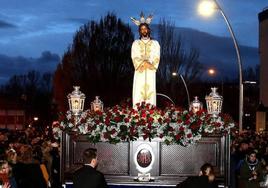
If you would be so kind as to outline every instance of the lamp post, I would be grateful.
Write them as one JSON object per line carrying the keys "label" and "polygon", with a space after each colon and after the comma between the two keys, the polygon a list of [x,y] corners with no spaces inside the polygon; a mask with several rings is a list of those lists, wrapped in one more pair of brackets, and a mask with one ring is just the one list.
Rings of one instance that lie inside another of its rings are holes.
{"label": "lamp post", "polygon": [[[183,76],[180,74],[179,73],[180,78],[181,78],[185,88],[187,94],[188,108],[190,108],[190,98],[188,88],[185,81]],[[174,72],[172,72],[172,75],[173,77],[178,76],[178,73]]]}
{"label": "lamp post", "polygon": [[236,50],[237,60],[239,71],[239,131],[242,131],[243,119],[243,90],[242,71],[242,65],[239,47],[235,36],[233,30],[227,17],[223,10],[220,6],[217,0],[213,0],[209,1],[204,1],[200,4],[199,8],[199,12],[202,14],[207,16],[213,13],[213,10],[219,10],[224,19],[229,31],[234,44],[235,50]]}

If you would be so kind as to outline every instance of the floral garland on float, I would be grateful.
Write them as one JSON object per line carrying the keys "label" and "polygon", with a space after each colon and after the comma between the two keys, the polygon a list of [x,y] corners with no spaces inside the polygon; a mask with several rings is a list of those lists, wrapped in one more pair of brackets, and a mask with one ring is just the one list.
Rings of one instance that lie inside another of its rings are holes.
{"label": "floral garland on float", "polygon": [[153,139],[158,138],[167,144],[178,144],[183,146],[187,146],[195,143],[200,140],[202,136],[214,133],[226,134],[236,125],[230,116],[222,113],[215,117],[208,113],[204,110],[200,110],[196,112],[184,110],[176,107],[172,105],[162,110],[151,104],[147,104],[143,102],[143,103],[137,105],[137,109],[133,109],[130,105],[125,104],[103,109],[103,111],[95,111],[89,110],[85,111],[79,116],[78,120],[75,120],[71,112],[67,112],[66,116],[62,117],[59,123],[53,123],[53,132],[56,137],[60,136],[62,131],[68,130],[78,132],[76,133],[86,135],[89,141],[93,143],[102,142],[108,142],[114,144],[121,142],[134,141],[141,138],[151,141]]}

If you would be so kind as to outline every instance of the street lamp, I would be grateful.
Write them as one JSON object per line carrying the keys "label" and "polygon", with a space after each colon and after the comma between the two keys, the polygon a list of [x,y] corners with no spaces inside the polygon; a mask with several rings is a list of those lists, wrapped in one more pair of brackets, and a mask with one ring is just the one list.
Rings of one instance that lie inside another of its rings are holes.
{"label": "street lamp", "polygon": [[243,90],[242,71],[242,65],[239,47],[235,36],[232,28],[228,19],[223,10],[218,3],[217,0],[211,0],[209,1],[204,1],[200,4],[198,9],[200,14],[207,16],[208,16],[214,12],[214,10],[219,10],[224,19],[229,31],[235,47],[237,57],[237,61],[239,70],[239,131],[242,131],[243,119]]}
{"label": "street lamp", "polygon": [[[208,72],[209,75],[214,76],[220,72],[218,71],[217,70],[213,68],[209,68],[207,72]],[[221,74],[220,73],[221,85],[221,94],[223,97],[223,78]]]}
{"label": "street lamp", "polygon": [[[188,88],[185,81],[183,76],[180,74],[179,75],[182,80],[187,94],[188,108],[190,108],[190,98]],[[174,72],[172,72],[172,76],[174,77],[178,76],[178,73]]]}

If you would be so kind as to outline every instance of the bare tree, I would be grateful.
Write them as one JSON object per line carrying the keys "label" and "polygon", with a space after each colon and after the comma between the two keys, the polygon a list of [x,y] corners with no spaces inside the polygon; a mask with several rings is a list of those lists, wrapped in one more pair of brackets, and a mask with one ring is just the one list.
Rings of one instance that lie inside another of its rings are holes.
{"label": "bare tree", "polygon": [[[175,32],[175,27],[173,23],[164,19],[161,19],[158,28],[158,37],[161,48],[161,58],[157,77],[158,79],[158,91],[168,95],[176,101],[176,103],[181,104],[187,102],[187,97],[185,89],[178,89],[180,88],[184,88],[183,83],[180,79],[180,74],[183,76],[189,89],[190,84],[196,80],[200,78],[202,71],[202,67],[198,59],[199,58],[199,54],[198,50],[193,48],[189,49],[184,49],[182,43],[182,39],[179,34]],[[176,73],[178,76],[172,76],[172,73]],[[185,100],[180,100],[183,98]]]}

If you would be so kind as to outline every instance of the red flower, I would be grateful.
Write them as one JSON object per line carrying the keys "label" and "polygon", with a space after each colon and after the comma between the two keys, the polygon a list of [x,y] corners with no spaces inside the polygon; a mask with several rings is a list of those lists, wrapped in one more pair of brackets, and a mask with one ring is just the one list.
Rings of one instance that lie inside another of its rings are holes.
{"label": "red flower", "polygon": [[116,116],[114,119],[115,122],[117,123],[121,121],[121,117],[120,116]]}
{"label": "red flower", "polygon": [[142,113],[141,116],[142,118],[146,118],[146,113]]}
{"label": "red flower", "polygon": [[192,136],[191,132],[190,134],[189,132],[187,135],[187,138],[191,138]]}
{"label": "red flower", "polygon": [[188,118],[185,122],[186,125],[190,125],[191,122]]}
{"label": "red flower", "polygon": [[195,130],[199,128],[198,124],[196,123],[193,124],[189,127],[193,130]]}
{"label": "red flower", "polygon": [[185,118],[188,119],[191,117],[190,114],[186,114]]}
{"label": "red flower", "polygon": [[201,116],[203,112],[203,110],[200,110],[196,112],[197,117],[198,116]]}
{"label": "red flower", "polygon": [[146,120],[150,123],[153,123],[154,119],[151,117],[150,117]]}
{"label": "red flower", "polygon": [[164,123],[170,123],[171,119],[170,121],[170,118],[166,118],[168,119],[164,119]]}
{"label": "red flower", "polygon": [[220,127],[222,125],[220,123],[216,122],[215,125],[215,127]]}
{"label": "red flower", "polygon": [[144,136],[143,134],[143,138],[145,141],[148,137],[148,135],[146,133]]}
{"label": "red flower", "polygon": [[105,124],[108,125],[110,124],[110,120],[107,116],[105,119]]}
{"label": "red flower", "polygon": [[124,121],[126,123],[130,122],[129,121],[129,118],[125,118]]}
{"label": "red flower", "polygon": [[177,141],[181,139],[181,135],[179,134],[178,133],[175,137],[175,138]]}
{"label": "red flower", "polygon": [[97,114],[96,115],[102,116],[103,115],[102,111],[98,110],[94,112]]}
{"label": "red flower", "polygon": [[104,134],[104,138],[107,139],[109,138],[109,135],[106,131]]}
{"label": "red flower", "polygon": [[110,118],[112,115],[112,113],[108,111],[106,114],[108,115],[106,116]]}
{"label": "red flower", "polygon": [[200,127],[202,123],[201,119],[200,121],[199,119],[197,122],[198,127]]}
{"label": "red flower", "polygon": [[145,123],[146,123],[144,119],[142,119],[136,124],[139,125],[145,125]]}
{"label": "red flower", "polygon": [[112,129],[111,132],[112,135],[116,133],[116,130],[114,129]]}
{"label": "red flower", "polygon": [[160,138],[164,138],[162,137],[165,135],[161,134],[159,136]]}
{"label": "red flower", "polygon": [[130,127],[130,133],[134,133],[135,129],[134,127]]}
{"label": "red flower", "polygon": [[86,121],[86,119],[81,119],[80,121],[81,123],[85,123]]}
{"label": "red flower", "polygon": [[179,128],[179,131],[184,131],[185,128],[182,126]]}
{"label": "red flower", "polygon": [[115,106],[112,111],[114,112],[114,113],[118,111],[118,110],[117,106]]}
{"label": "red flower", "polygon": [[178,124],[181,124],[182,122],[181,118],[180,120],[179,118],[177,121]]}

